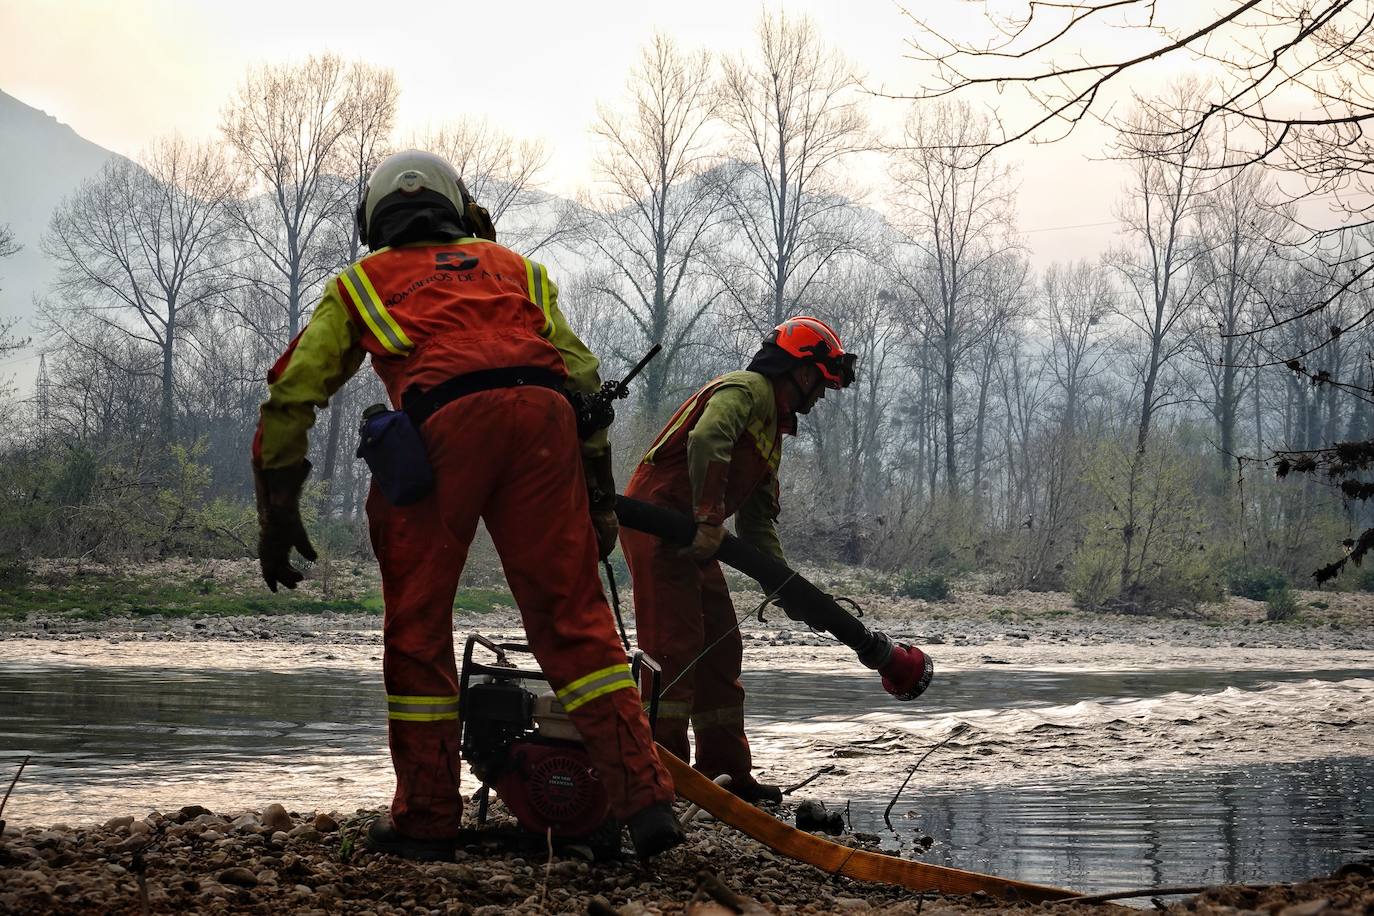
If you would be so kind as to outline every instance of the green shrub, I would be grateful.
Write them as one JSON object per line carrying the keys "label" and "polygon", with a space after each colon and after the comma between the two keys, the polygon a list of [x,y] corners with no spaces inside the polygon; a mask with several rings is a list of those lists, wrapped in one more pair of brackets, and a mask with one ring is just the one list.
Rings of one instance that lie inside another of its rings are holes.
{"label": "green shrub", "polygon": [[1070,558],[1066,579],[1079,607],[1127,613],[1151,614],[1193,611],[1199,603],[1217,599],[1224,592],[1213,538],[1208,534],[1203,504],[1197,497],[1196,484],[1203,471],[1199,459],[1170,442],[1154,443],[1143,453],[1117,442],[1106,441],[1098,447],[1084,469],[1083,540]]}
{"label": "green shrub", "polygon": [[1277,567],[1259,564],[1237,563],[1228,570],[1227,577],[1228,588],[1231,594],[1255,600],[1268,600],[1273,592],[1290,589],[1291,582],[1287,574]]}
{"label": "green shrub", "polygon": [[1271,590],[1266,600],[1267,607],[1266,614],[1266,620],[1273,622],[1292,620],[1298,613],[1298,604],[1295,594],[1288,585]]}
{"label": "green shrub", "polygon": [[1366,592],[1374,592],[1374,563],[1367,565],[1361,565],[1355,575],[1355,586],[1359,591]]}
{"label": "green shrub", "polygon": [[1072,556],[1066,578],[1066,584],[1077,606],[1086,609],[1101,607],[1107,600],[1116,596],[1120,590],[1120,578],[1119,559],[1111,544],[1098,544],[1083,547]]}
{"label": "green shrub", "polygon": [[941,601],[949,598],[949,588],[946,576],[940,573],[929,572],[927,573],[908,573],[897,582],[895,590],[899,596],[930,601]]}

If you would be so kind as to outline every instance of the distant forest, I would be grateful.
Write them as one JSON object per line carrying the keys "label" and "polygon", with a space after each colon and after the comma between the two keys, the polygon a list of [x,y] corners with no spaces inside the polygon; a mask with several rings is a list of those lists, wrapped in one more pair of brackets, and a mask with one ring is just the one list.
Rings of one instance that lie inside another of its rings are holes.
{"label": "distant forest", "polygon": [[[741,367],[768,327],[797,312],[824,317],[859,358],[858,384],[823,401],[784,448],[781,534],[794,561],[865,566],[903,576],[976,574],[987,589],[1069,589],[1082,606],[1140,611],[1191,606],[1269,579],[1308,584],[1319,566],[1342,588],[1374,581],[1341,558],[1363,545],[1366,449],[1333,444],[1374,440],[1369,231],[1357,208],[1337,232],[1304,225],[1290,178],[1328,202],[1368,179],[1369,139],[1304,152],[1260,122],[1240,149],[1238,121],[1257,111],[1226,82],[1176,81],[1114,116],[1117,155],[1131,176],[1116,205],[1121,233],[1107,256],[1031,269],[1018,228],[1015,133],[960,94],[978,85],[941,50],[951,84],[914,98],[901,136],[876,136],[852,68],[807,20],[765,14],[755,47],[735,55],[689,51],[656,37],[592,127],[599,146],[593,178],[573,202],[546,193],[540,179],[556,150],[476,120],[453,122],[423,136],[399,136],[394,127],[399,88],[392,72],[330,56],[249,71],[223,107],[219,135],[208,143],[162,138],[132,162],[116,157],[57,208],[41,246],[61,271],[42,308],[43,363],[34,397],[11,405],[0,543],[12,563],[39,557],[249,556],[256,541],[248,451],[268,367],[308,320],[325,281],[364,253],[352,217],[368,173],[389,152],[415,146],[447,156],[493,216],[503,243],[554,266],[560,305],[614,379],[655,342],[665,350],[636,382],[612,429],[621,481],[678,402],[716,374]],[[384,395],[366,367],[335,399],[313,430],[308,512],[327,552],[366,553],[366,468],[352,457],[360,413]],[[857,185],[848,164],[858,155],[883,158],[889,180],[881,192]],[[1341,48],[1366,81],[1374,51],[1363,29]],[[1314,60],[1335,40],[1331,22],[1301,35]],[[1371,111],[1358,91],[1309,80],[1358,113]],[[1045,110],[1066,124],[1092,111],[1087,97],[1077,109]],[[0,232],[0,258],[15,246]]]}

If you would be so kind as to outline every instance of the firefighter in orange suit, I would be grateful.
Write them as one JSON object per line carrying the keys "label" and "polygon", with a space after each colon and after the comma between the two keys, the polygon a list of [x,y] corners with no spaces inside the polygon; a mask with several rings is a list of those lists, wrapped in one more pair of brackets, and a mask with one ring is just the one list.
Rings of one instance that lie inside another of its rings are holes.
{"label": "firefighter in orange suit", "polygon": [[366,840],[370,848],[418,859],[449,859],[460,825],[458,688],[451,607],[478,519],[483,519],[500,556],[533,652],[579,732],[620,818],[643,857],[680,843],[683,834],[672,814],[673,782],[660,761],[598,578],[597,563],[615,544],[614,490],[604,429],[579,446],[574,412],[562,390],[596,391],[598,361],[571,331],[557,304],[557,290],[543,266],[497,244],[490,218],[471,198],[451,164],[432,154],[409,150],[383,160],[371,177],[357,219],[371,253],[329,282],[311,320],[273,367],[252,451],[260,522],[260,560],[267,585],[293,587],[303,576],[289,562],[293,546],[309,560],[315,556],[299,517],[299,496],[308,472],[307,431],[328,399],[370,356],[392,402],[416,428],[434,481],[430,492],[408,505],[393,505],[380,490],[376,474],[367,504],[372,544],[380,565],[384,599],[384,668],[390,744],[397,785],[389,816],[374,823]]}
{"label": "firefighter in orange suit", "polygon": [[778,506],[778,468],[784,434],[795,434],[797,414],[807,414],[828,389],[839,389],[853,382],[855,360],[828,324],[803,315],[784,322],[770,333],[746,370],[729,373],[710,382],[677,410],[637,466],[625,495],[691,515],[697,523],[695,542],[684,551],[643,533],[626,530],[620,539],[633,579],[638,642],[662,667],[666,690],[659,707],[657,737],[662,746],[688,760],[688,721],[696,736],[695,767],[711,778],[730,775],[730,791],[751,802],[782,800],[779,788],[754,779],[749,744],[744,731],[744,692],[739,680],[743,649],[734,608],[719,563],[712,558],[724,536],[724,521],[734,515],[737,536],[781,560],[783,556],[775,527]]}

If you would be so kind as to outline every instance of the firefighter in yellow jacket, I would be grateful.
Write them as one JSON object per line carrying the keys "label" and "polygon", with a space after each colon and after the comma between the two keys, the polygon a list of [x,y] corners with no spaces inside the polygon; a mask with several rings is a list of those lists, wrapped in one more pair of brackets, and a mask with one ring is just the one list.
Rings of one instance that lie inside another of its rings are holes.
{"label": "firefighter in yellow jacket", "polygon": [[638,853],[650,856],[680,842],[683,834],[671,814],[672,782],[659,759],[597,575],[597,559],[611,552],[617,536],[609,453],[604,429],[579,446],[574,413],[562,390],[596,391],[598,361],[569,329],[544,266],[496,244],[493,226],[446,160],[412,150],[385,159],[371,176],[357,219],[371,254],[330,281],[308,325],[273,366],[252,451],[261,530],[260,561],[267,585],[293,587],[303,577],[290,563],[291,548],[315,558],[299,516],[299,494],[309,471],[306,436],[316,414],[369,354],[401,422],[419,429],[416,464],[427,463],[432,485],[424,494],[383,492],[376,473],[367,504],[371,539],[381,570],[384,600],[384,666],[390,745],[397,782],[390,818],[375,822],[366,841],[374,849],[420,859],[448,859],[460,824],[458,690],[451,607],[478,520],[483,520],[499,553],[534,655],[582,736],[618,817],[627,822]]}
{"label": "firefighter in yellow jacket", "polygon": [[782,800],[778,787],[757,782],[744,726],[744,692],[739,680],[743,648],[734,608],[719,564],[713,557],[724,537],[724,522],[734,516],[737,536],[780,560],[784,557],[774,524],[778,511],[778,469],[784,434],[795,434],[797,414],[807,414],[828,389],[844,388],[854,380],[855,356],[846,353],[833,329],[815,317],[799,316],[781,323],[768,336],[746,370],[728,373],[707,384],[676,411],[635,470],[625,495],[689,515],[697,522],[695,542],[685,552],[650,535],[626,530],[621,542],[633,580],[638,637],[641,647],[661,664],[666,689],[658,710],[657,739],[679,758],[688,759],[688,722],[696,735],[695,767],[712,778],[728,774],[730,791],[751,802]]}

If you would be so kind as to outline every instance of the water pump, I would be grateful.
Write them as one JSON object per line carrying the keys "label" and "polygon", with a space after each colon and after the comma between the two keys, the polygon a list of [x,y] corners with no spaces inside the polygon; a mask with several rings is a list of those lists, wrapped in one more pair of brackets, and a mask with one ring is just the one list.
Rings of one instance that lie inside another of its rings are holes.
{"label": "water pump", "polygon": [[[496,642],[475,633],[466,640],[460,677],[461,754],[482,786],[476,794],[479,824],[486,822],[492,788],[524,830],[560,841],[587,844],[600,856],[619,851],[620,826],[611,816],[608,795],[588,756],[579,734],[538,669],[517,666],[510,657],[529,653],[528,645]],[[657,717],[660,670],[646,654],[637,651],[631,659],[631,674],[639,684],[644,671],[650,672],[650,725]],[[480,646],[495,658],[489,662],[474,659],[474,651]]]}

